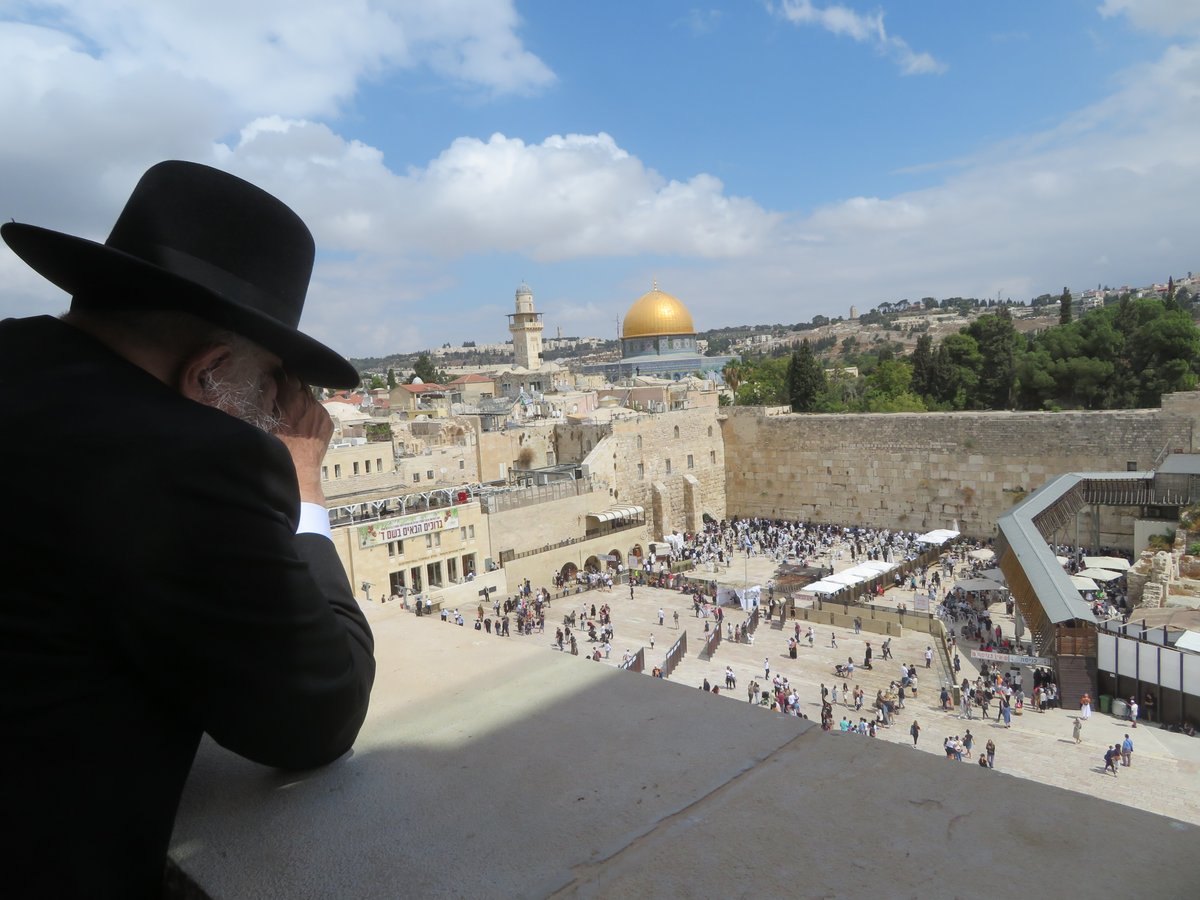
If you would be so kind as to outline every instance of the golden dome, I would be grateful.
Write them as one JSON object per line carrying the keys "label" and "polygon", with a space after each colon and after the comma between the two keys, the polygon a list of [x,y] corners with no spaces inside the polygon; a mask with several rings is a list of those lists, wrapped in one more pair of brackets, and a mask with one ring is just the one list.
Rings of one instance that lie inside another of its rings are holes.
{"label": "golden dome", "polygon": [[641,297],[630,307],[623,322],[622,337],[626,339],[649,336],[695,334],[695,327],[690,313],[679,299],[658,289],[655,284],[652,290]]}

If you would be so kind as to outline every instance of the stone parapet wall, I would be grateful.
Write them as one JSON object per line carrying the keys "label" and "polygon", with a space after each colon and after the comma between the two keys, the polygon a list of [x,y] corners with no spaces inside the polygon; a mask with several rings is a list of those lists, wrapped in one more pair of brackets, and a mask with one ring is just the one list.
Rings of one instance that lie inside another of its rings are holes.
{"label": "stone parapet wall", "polygon": [[[898,414],[783,414],[751,408],[727,408],[724,420],[726,503],[729,515],[774,517],[919,531],[955,525],[968,536],[991,537],[998,517],[1053,476],[1069,471],[1151,470],[1165,451],[1194,449],[1196,403],[1190,397],[1169,399],[1165,409],[1088,412],[1030,413],[998,412]],[[1101,524],[1102,537],[1118,537],[1126,523],[1110,515]]]}

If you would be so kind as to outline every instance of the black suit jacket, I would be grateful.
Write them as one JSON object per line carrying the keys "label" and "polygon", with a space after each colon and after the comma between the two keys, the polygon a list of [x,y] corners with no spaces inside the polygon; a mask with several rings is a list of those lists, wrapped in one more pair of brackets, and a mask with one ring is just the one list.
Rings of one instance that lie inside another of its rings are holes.
{"label": "black suit jacket", "polygon": [[304,768],[326,764],[350,748],[365,716],[374,670],[371,635],[329,539],[294,533],[300,502],[294,469],[283,443],[251,426],[179,395],[82,332],[50,317],[0,322],[0,474],[6,503],[0,523],[0,802],[7,824],[0,842],[0,883],[6,896],[150,896],[157,892],[178,799],[202,732],[245,757],[273,767]]}

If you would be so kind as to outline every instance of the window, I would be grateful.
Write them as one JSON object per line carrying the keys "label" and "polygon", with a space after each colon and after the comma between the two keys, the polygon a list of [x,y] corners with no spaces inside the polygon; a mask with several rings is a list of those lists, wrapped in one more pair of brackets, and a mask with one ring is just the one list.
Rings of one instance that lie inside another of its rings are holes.
{"label": "window", "polygon": [[440,587],[442,584],[442,571],[440,562],[428,563],[426,567],[428,583],[430,587]]}
{"label": "window", "polygon": [[465,469],[465,461],[466,460],[460,459],[458,463],[458,468],[461,470]]}
{"label": "window", "polygon": [[382,458],[376,458],[376,471],[382,474],[383,470],[383,463]]}
{"label": "window", "polygon": [[388,543],[389,557],[393,558],[398,557],[402,558],[404,554],[404,543],[401,539],[400,541],[393,541]]}
{"label": "window", "polygon": [[341,464],[335,464],[334,469],[334,478],[341,478]]}
{"label": "window", "polygon": [[710,424],[710,426],[708,426],[707,433],[708,437],[712,437],[713,435],[713,428]]}
{"label": "window", "polygon": [[715,450],[710,450],[710,463],[715,465],[716,461],[716,455]]}
{"label": "window", "polygon": [[426,476],[427,480],[433,480],[434,478],[434,472],[433,470],[429,470],[426,472]]}
{"label": "window", "polygon": [[638,450],[642,449],[643,444],[643,440],[642,435],[638,434],[636,440],[636,445]]}
{"label": "window", "polygon": [[665,459],[665,471],[667,475],[671,474],[672,468],[670,459]]}
{"label": "window", "polygon": [[425,534],[425,544],[427,549],[432,548],[433,544],[433,534]]}
{"label": "window", "polygon": [[328,480],[329,475],[328,470],[328,466],[321,466],[322,478],[324,480]]}
{"label": "window", "polygon": [[352,462],[353,471],[353,475],[358,476],[360,473],[360,466],[359,462]]}
{"label": "window", "polygon": [[680,431],[678,426],[674,426],[673,431],[673,439],[678,440],[680,436]]}
{"label": "window", "polygon": [[447,576],[451,582],[458,582],[458,559],[451,557],[446,561],[447,569]]}
{"label": "window", "polygon": [[1131,461],[1127,461],[1127,471],[1134,472],[1138,471],[1137,460],[1133,460]]}
{"label": "window", "polygon": [[474,524],[468,525],[468,534],[469,538],[473,540],[475,537],[475,528]]}
{"label": "window", "polygon": [[440,531],[433,533],[434,543],[437,547],[441,545],[441,540],[442,536]]}
{"label": "window", "polygon": [[371,466],[372,464],[370,460],[366,460],[365,463],[365,474],[371,474]]}
{"label": "window", "polygon": [[639,462],[637,465],[637,472],[639,480],[644,480],[644,464]]}
{"label": "window", "polygon": [[692,454],[687,454],[687,469],[694,469],[694,460]]}
{"label": "window", "polygon": [[420,474],[418,473],[413,473],[413,479],[414,483],[419,483],[420,481]]}
{"label": "window", "polygon": [[467,530],[465,526],[460,528],[460,540],[464,542],[467,538]]}

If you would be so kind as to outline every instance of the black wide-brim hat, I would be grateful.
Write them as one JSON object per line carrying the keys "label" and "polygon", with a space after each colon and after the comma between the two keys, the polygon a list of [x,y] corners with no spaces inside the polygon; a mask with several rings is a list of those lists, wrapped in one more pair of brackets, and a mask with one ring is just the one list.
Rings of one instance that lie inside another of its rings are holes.
{"label": "black wide-brim hat", "polygon": [[191,162],[167,161],[153,166],[142,176],[104,244],[28,224],[9,222],[0,227],[0,235],[18,256],[47,279],[72,295],[72,309],[126,309],[171,310],[189,313],[250,339],[280,357],[287,371],[313,385],[348,389],[358,385],[359,374],[343,356],[297,330],[316,253],[313,238],[302,220],[281,201],[252,184],[220,170]]}

